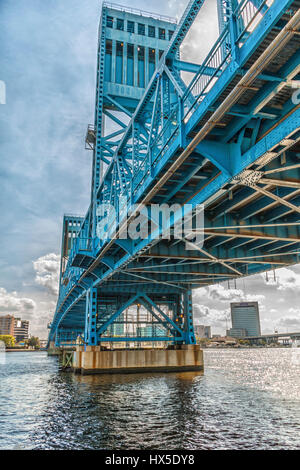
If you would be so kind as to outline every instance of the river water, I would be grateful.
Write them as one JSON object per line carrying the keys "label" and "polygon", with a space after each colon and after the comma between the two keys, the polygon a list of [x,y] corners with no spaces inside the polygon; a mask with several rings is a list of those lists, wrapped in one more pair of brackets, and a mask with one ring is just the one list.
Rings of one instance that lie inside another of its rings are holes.
{"label": "river water", "polygon": [[0,449],[159,449],[163,450],[184,449],[300,449],[300,349],[268,349],[232,350],[205,350],[205,373],[189,373],[87,376],[81,376],[59,371],[58,359],[43,352],[29,353],[5,353],[0,357]]}

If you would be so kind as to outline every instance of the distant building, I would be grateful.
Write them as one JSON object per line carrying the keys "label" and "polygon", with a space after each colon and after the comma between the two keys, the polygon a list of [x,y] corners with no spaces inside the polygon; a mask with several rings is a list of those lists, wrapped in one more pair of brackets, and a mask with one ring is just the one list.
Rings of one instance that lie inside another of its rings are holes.
{"label": "distant building", "polygon": [[0,316],[0,335],[9,335],[14,336],[14,333],[15,319],[13,315],[6,315],[4,316]]}
{"label": "distant building", "polygon": [[15,318],[14,321],[14,337],[16,338],[16,342],[18,342],[26,340],[29,338],[29,321],[27,320],[23,320],[19,318]]}
{"label": "distant building", "polygon": [[140,327],[138,325],[137,330],[137,336],[140,337],[150,337],[154,336],[159,337],[167,336],[167,334],[164,329],[160,327],[157,325],[148,325],[150,326]]}
{"label": "distant building", "polygon": [[231,303],[231,313],[232,327],[229,331],[229,336],[235,337],[252,336],[261,336],[261,332],[258,302],[242,302],[240,303]]}
{"label": "distant building", "polygon": [[199,325],[195,325],[194,328],[194,332],[197,337],[201,338],[205,338],[210,339],[211,337],[211,327],[209,326]]}
{"label": "distant building", "polygon": [[227,337],[238,338],[242,338],[248,335],[247,332],[247,330],[242,328],[232,328],[228,330],[227,331],[226,333]]}
{"label": "distant building", "polygon": [[126,314],[122,313],[117,319],[116,322],[118,323],[112,323],[108,329],[110,336],[114,337],[118,336],[116,337],[124,336],[124,326],[125,326],[123,322],[125,321],[124,315]]}
{"label": "distant building", "polygon": [[0,316],[0,335],[10,335],[14,336],[17,342],[23,341],[29,338],[29,321],[19,318],[15,318],[14,315],[8,315],[4,316]]}

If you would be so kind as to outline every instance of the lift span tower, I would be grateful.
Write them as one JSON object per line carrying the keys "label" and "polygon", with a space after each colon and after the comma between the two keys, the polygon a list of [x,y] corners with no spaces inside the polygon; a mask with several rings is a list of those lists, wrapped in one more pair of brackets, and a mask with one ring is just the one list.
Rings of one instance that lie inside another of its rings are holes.
{"label": "lift span tower", "polygon": [[[104,345],[127,344],[127,348],[153,346],[162,342],[175,350],[186,349],[195,344],[192,307],[192,290],[198,288],[293,264],[299,262],[300,186],[300,92],[299,88],[300,0],[216,0],[220,35],[202,65],[181,60],[180,47],[198,14],[204,14],[205,0],[191,0],[180,21],[107,3],[103,4],[99,33],[95,114],[94,124],[87,127],[86,146],[93,156],[91,201],[85,217],[64,216],[63,227],[59,297],[49,333],[49,344],[57,347],[74,344],[80,336],[85,351]],[[150,217],[143,222],[141,213],[162,205],[179,209]],[[184,206],[184,219],[189,222],[189,231],[177,236],[179,213]],[[197,225],[198,207],[204,207],[203,224]],[[136,229],[135,237],[126,230],[132,221]],[[186,71],[192,78],[188,85],[184,80]]]}

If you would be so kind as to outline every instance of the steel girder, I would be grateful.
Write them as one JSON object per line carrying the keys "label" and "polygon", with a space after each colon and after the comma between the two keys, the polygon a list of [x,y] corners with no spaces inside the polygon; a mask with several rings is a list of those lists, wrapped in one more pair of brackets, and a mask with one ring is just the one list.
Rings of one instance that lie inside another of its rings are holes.
{"label": "steel girder", "polygon": [[[299,47],[296,31],[299,27],[299,15],[297,2],[290,0],[274,0],[271,5],[261,1],[254,2],[244,1],[234,6],[232,15],[227,15],[220,37],[201,67],[180,62],[174,48],[186,34],[184,17],[188,27],[196,9],[201,7],[203,2],[191,2],[171,41],[135,110],[129,112],[130,106],[126,102],[107,96],[109,107],[103,111],[121,127],[104,139],[106,157],[111,156],[104,178],[94,192],[95,207],[89,209],[84,227],[95,227],[87,231],[91,241],[81,250],[77,244],[67,266],[67,273],[72,273],[74,282],[62,288],[51,332],[53,337],[58,326],[75,323],[80,316],[80,310],[90,289],[100,289],[104,296],[110,292],[135,293],[139,291],[141,296],[157,292],[169,294],[177,289],[185,296],[192,288],[296,263],[299,255],[299,170],[300,166],[298,149],[300,118],[298,106],[293,103],[287,89],[292,81],[298,79]],[[122,229],[122,219],[134,203],[188,203],[195,208],[202,202],[205,206],[204,248],[195,247],[189,240],[162,240],[163,231],[172,227],[175,218],[168,220],[164,227],[159,226],[144,240],[98,240],[94,233],[97,225],[96,206],[102,203],[112,204],[118,211],[119,234]],[[188,88],[180,80],[180,69],[193,71],[195,76]],[[116,108],[130,119],[129,125],[112,112]],[[122,211],[117,207],[120,193],[124,196]],[[252,32],[248,27],[254,17],[258,24]],[[276,71],[272,65],[273,57],[279,62]],[[227,2],[219,1],[219,8],[227,8]],[[280,108],[275,102],[279,95],[282,103]],[[286,45],[285,58],[279,53]],[[259,50],[262,57],[257,59],[255,53]],[[113,146],[110,139],[118,139]]]}

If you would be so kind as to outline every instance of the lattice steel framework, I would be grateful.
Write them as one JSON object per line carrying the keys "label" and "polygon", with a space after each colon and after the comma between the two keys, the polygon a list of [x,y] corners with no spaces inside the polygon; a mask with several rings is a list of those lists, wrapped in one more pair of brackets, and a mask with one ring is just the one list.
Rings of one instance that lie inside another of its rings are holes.
{"label": "lattice steel framework", "polygon": [[[299,0],[217,0],[220,37],[201,65],[180,60],[180,46],[206,0],[191,0],[178,24],[169,18],[103,3],[99,34],[95,123],[87,128],[86,147],[93,152],[91,203],[85,217],[65,216],[64,224],[59,298],[48,338],[59,345],[78,334],[87,345],[117,342],[142,344],[165,341],[173,344],[194,343],[192,304],[192,289],[290,265],[299,262],[300,164],[300,113],[298,96],[300,25]],[[151,204],[177,204],[177,209],[163,220],[152,216],[153,225],[139,222],[146,235],[135,238],[124,237],[125,229],[141,210]],[[175,228],[185,204],[189,204],[186,216],[191,220],[190,231],[179,239],[175,237]],[[195,210],[204,204],[204,229],[195,225]],[[192,241],[199,231],[204,231],[204,246]],[[182,71],[194,74],[188,86],[182,77]],[[163,237],[170,230],[169,239]]]}

